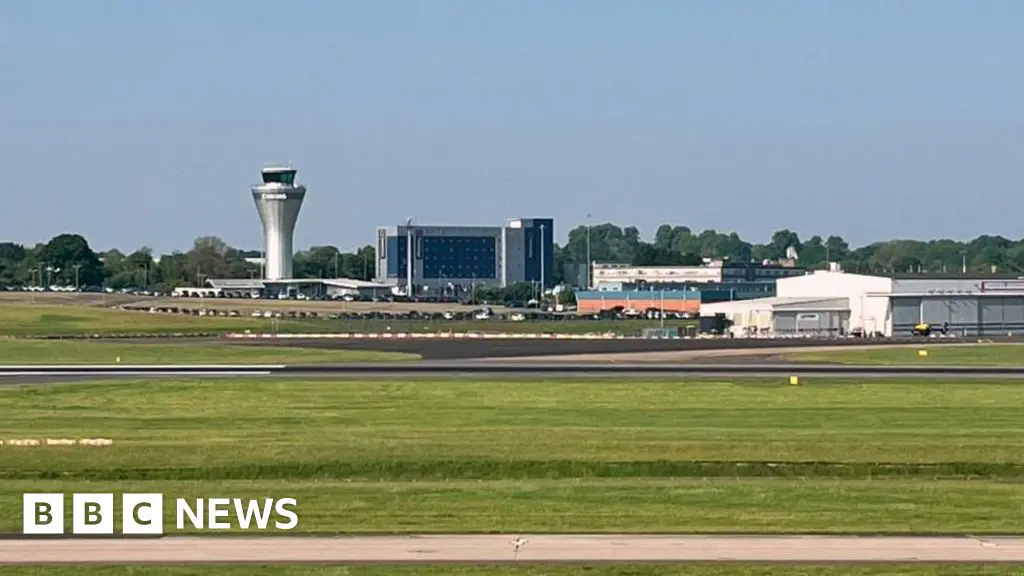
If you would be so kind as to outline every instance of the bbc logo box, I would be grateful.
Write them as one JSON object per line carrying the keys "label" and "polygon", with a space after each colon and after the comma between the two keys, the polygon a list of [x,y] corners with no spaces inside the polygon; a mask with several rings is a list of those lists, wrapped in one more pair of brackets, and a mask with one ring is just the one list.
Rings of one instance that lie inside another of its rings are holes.
{"label": "bbc logo box", "polygon": [[[60,535],[65,533],[65,520],[68,515],[71,519],[71,533],[77,535],[111,535],[115,533],[116,518],[120,519],[120,532],[125,535],[162,535],[164,531],[164,495],[155,493],[125,493],[120,495],[119,504],[115,501],[115,495],[106,493],[72,493],[70,514],[66,514],[66,495],[58,493],[29,493],[23,495],[23,535]],[[174,510],[174,523],[169,525],[180,531],[190,528],[201,530],[230,530],[236,526],[242,530],[294,530],[299,523],[296,498],[269,498],[257,499],[235,498],[167,498],[167,505]]]}
{"label": "bbc logo box", "polygon": [[[74,493],[71,499],[71,533],[78,535],[113,535],[115,526],[115,502],[113,494],[96,494]],[[25,493],[23,497],[23,535],[60,535],[65,533],[65,495],[61,493]],[[120,500],[121,533],[127,535],[163,535],[163,494],[123,494]]]}

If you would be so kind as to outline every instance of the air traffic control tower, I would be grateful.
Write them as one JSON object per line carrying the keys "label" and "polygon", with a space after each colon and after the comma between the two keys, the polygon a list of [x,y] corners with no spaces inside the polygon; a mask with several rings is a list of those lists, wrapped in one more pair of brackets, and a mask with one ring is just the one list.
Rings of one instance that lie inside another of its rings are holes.
{"label": "air traffic control tower", "polygon": [[264,240],[265,280],[291,279],[293,272],[293,236],[299,212],[306,193],[306,186],[294,185],[297,170],[287,167],[269,167],[262,170],[262,184],[254,186],[251,190],[264,230]]}

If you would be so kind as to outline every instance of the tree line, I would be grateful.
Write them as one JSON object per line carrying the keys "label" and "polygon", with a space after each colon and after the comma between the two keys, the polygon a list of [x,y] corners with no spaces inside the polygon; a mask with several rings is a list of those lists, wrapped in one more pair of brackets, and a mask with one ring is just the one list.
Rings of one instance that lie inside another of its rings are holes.
{"label": "tree line", "polygon": [[875,275],[958,274],[966,270],[966,274],[979,276],[1002,275],[1024,275],[1024,239],[1012,240],[1001,236],[983,235],[966,242],[948,239],[922,240],[899,239],[877,242],[854,248],[840,236],[812,236],[804,240],[794,231],[784,229],[774,232],[768,242],[762,244],[747,242],[738,235],[709,229],[696,233],[684,226],[660,225],[651,241],[644,241],[636,227],[620,227],[610,223],[590,226],[578,226],[570,231],[568,243],[556,252],[556,273],[559,263],[587,262],[588,235],[591,261],[625,263],[636,265],[675,265],[698,264],[706,258],[742,262],[778,261],[785,258],[790,247],[797,253],[797,265],[809,269],[825,269],[829,262],[839,262],[845,271]]}
{"label": "tree line", "polygon": [[[0,286],[54,286],[105,287],[113,289],[141,289],[162,292],[185,286],[202,286],[207,278],[260,278],[263,272],[260,265],[246,260],[260,257],[262,252],[231,247],[218,237],[210,236],[196,238],[191,249],[183,252],[177,251],[157,257],[149,247],[141,247],[129,253],[114,249],[103,252],[94,251],[83,236],[76,234],[61,234],[42,244],[30,247],[10,242],[0,242]],[[297,278],[340,277],[370,280],[374,274],[375,254],[374,246],[365,246],[352,253],[346,253],[333,246],[315,246],[295,254],[293,269]]]}
{"label": "tree line", "polygon": [[[650,242],[642,238],[638,229],[606,223],[592,226],[578,226],[570,231],[567,243],[554,246],[553,281],[583,284],[588,253],[591,261],[640,265],[699,265],[705,258],[744,262],[779,261],[792,249],[797,253],[797,265],[810,269],[823,269],[829,261],[841,263],[844,270],[868,274],[958,274],[966,267],[966,274],[984,276],[999,274],[1024,275],[1024,239],[1011,240],[1001,236],[984,235],[966,242],[944,239],[923,241],[896,239],[853,248],[840,236],[813,236],[805,240],[789,229],[777,230],[765,244],[746,242],[738,234],[706,230],[696,233],[684,226],[660,225]],[[145,246],[128,253],[115,249],[97,253],[82,235],[66,233],[51,238],[48,242],[32,246],[0,241],[0,286],[69,286],[149,289],[164,292],[180,286],[201,286],[206,278],[259,278],[263,270],[245,259],[259,257],[260,251],[235,249],[216,236],[197,237],[190,249],[157,256]],[[371,280],[375,273],[376,247],[368,245],[347,253],[334,246],[314,246],[295,255],[294,274],[297,278],[319,278],[340,277]]]}

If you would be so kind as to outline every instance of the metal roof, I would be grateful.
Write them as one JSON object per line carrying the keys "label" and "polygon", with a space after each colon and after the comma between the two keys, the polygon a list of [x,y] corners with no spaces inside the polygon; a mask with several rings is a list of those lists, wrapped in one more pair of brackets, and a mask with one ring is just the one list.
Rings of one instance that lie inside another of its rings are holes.
{"label": "metal roof", "polygon": [[207,279],[206,281],[212,288],[227,289],[261,289],[265,287],[264,281],[257,279]]}
{"label": "metal roof", "polygon": [[845,297],[769,297],[702,304],[702,311],[712,312],[748,310],[774,311],[779,310],[796,311],[844,311],[849,310],[849,299]]}
{"label": "metal roof", "polygon": [[233,290],[262,289],[269,285],[301,285],[318,284],[352,289],[361,288],[390,288],[388,285],[354,279],[343,278],[329,279],[312,278],[310,279],[283,279],[271,280],[249,279],[207,279],[207,283],[214,288]]}
{"label": "metal roof", "polygon": [[374,282],[355,279],[341,278],[337,278],[335,279],[323,279],[321,282],[325,285],[346,288],[390,288],[390,285],[383,284]]}

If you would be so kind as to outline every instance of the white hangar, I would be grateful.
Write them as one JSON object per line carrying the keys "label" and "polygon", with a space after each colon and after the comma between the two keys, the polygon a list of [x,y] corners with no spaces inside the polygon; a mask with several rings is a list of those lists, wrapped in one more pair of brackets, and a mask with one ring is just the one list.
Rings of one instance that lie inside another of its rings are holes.
{"label": "white hangar", "polygon": [[1024,332],[1024,279],[913,278],[905,279],[852,274],[839,271],[818,271],[809,275],[778,279],[775,297],[701,305],[701,314],[706,316],[720,313],[733,322],[732,333],[737,336],[771,336],[804,335],[836,336],[859,332],[889,336],[909,335],[918,323],[925,322],[935,326],[948,325],[951,334],[963,336],[992,336]]}

